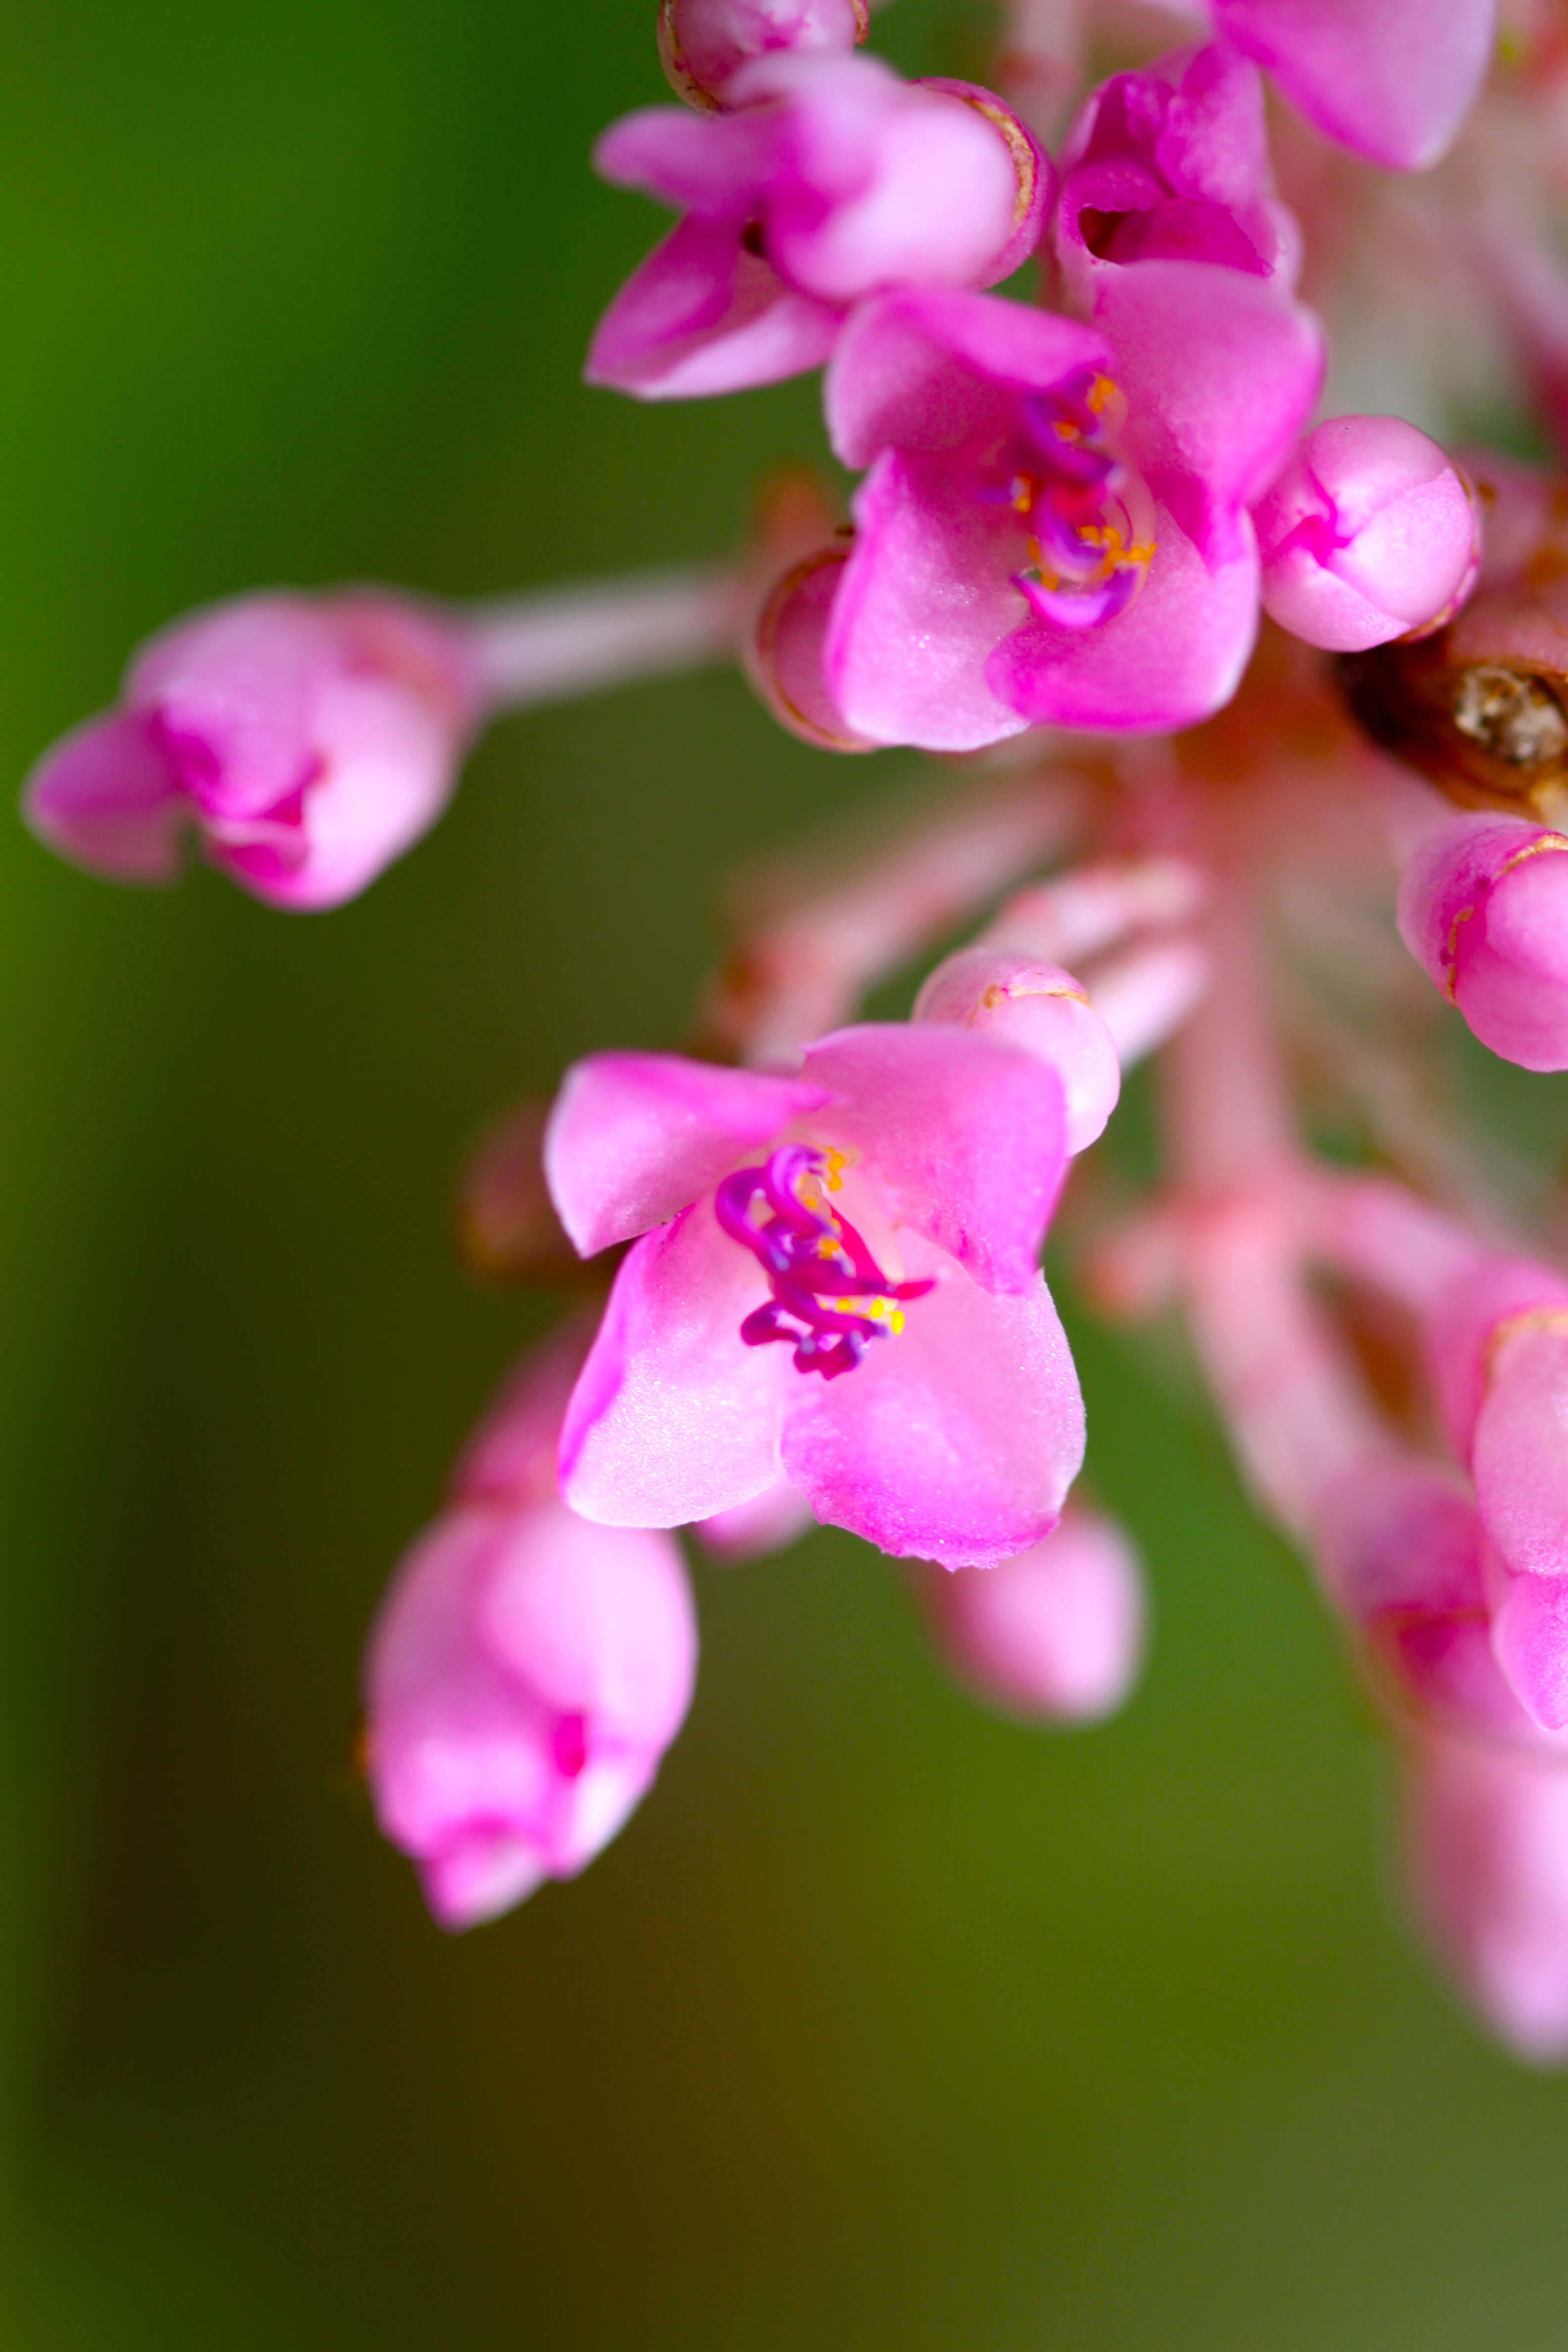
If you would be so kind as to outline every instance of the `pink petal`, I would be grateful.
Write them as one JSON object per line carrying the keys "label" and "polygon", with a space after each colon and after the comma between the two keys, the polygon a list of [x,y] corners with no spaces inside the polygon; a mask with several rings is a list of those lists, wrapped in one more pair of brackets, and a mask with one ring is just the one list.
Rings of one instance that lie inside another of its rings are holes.
{"label": "pink petal", "polygon": [[1506,1568],[1514,1573],[1556,1580],[1568,1577],[1568,1312],[1558,1307],[1541,1309],[1542,1320],[1509,1333],[1505,1325],[1493,1339],[1490,1372],[1475,1430],[1470,1458],[1479,1505],[1490,1543]]}
{"label": "pink petal", "polygon": [[1017,391],[1044,388],[1079,366],[1107,367],[1105,338],[1076,320],[974,292],[910,288],[862,304],[847,321],[825,385],[826,417],[835,452],[850,467],[867,467],[884,448],[935,452],[1005,433],[1014,422]]}
{"label": "pink petal", "polygon": [[1373,161],[1399,169],[1423,169],[1436,161],[1450,142],[1479,89],[1491,55],[1495,0],[1213,0],[1217,26],[1239,48],[1270,69],[1292,101],[1325,134]]}
{"label": "pink petal", "polygon": [[1152,260],[1101,274],[1096,284],[1095,320],[1114,344],[1113,374],[1128,398],[1126,447],[1153,491],[1211,563],[1237,557],[1248,535],[1239,509],[1277,473],[1316,400],[1325,362],[1322,335],[1311,313],[1268,281],[1195,262]]}
{"label": "pink petal", "polygon": [[762,1493],[777,1480],[781,1385],[796,1379],[781,1347],[747,1348],[739,1337],[742,1321],[766,1296],[763,1279],[751,1253],[721,1233],[707,1198],[635,1244],[617,1275],[603,1325],[569,1407],[563,1431],[560,1461],[563,1496],[581,1516],[602,1524],[642,1528],[673,1527],[726,1511]]}
{"label": "pink petal", "polygon": [[1061,1083],[1055,1070],[1024,1049],[978,1033],[936,1024],[863,1024],[837,1032],[806,1049],[804,1074],[837,1098],[822,1128],[863,1154],[895,1190],[901,1215],[952,1256],[988,1291],[1022,1291],[1034,1286],[1040,1247],[1066,1166],[1065,1110]]}
{"label": "pink petal", "polygon": [[595,1737],[660,1750],[674,1738],[689,1703],[697,1660],[697,1629],[684,1563],[675,1538],[662,1532],[592,1525],[557,1501],[523,1512],[481,1598],[479,1631],[487,1648],[558,1714],[590,1716]]}
{"label": "pink petal", "polygon": [[1070,632],[1034,615],[999,645],[984,669],[988,685],[1024,721],[1122,732],[1160,732],[1197,723],[1230,700],[1251,655],[1257,631],[1258,568],[1248,520],[1239,517],[1240,551],[1230,560],[1211,568],[1165,508],[1156,516],[1156,552],[1142,591],[1121,613],[1098,627]]}
{"label": "pink petal", "polygon": [[606,1051],[574,1064],[563,1079],[545,1135],[543,1163],[552,1197],[575,1247],[585,1256],[666,1223],[714,1185],[751,1152],[766,1150],[791,1122],[821,1108],[830,1098],[819,1084],[692,1061],[676,1055]]}
{"label": "pink petal", "polygon": [[843,314],[784,286],[770,264],[741,246],[739,224],[694,216],[681,222],[628,279],[599,321],[584,369],[585,381],[652,399],[710,396],[775,382],[822,364],[833,349]]}
{"label": "pink petal", "polygon": [[464,1448],[449,1484],[454,1500],[518,1506],[530,1500],[552,1500],[557,1491],[556,1458],[561,1424],[594,1334],[593,1321],[578,1312],[526,1351]]}
{"label": "pink petal", "polygon": [[791,1547],[816,1524],[807,1498],[782,1478],[776,1485],[748,1502],[698,1524],[695,1532],[704,1550],[721,1562],[731,1564],[777,1552]]}
{"label": "pink petal", "polygon": [[319,688],[342,665],[342,634],[330,610],[304,596],[276,594],[242,597],[174,624],[142,648],[129,671],[125,696],[131,709],[153,713],[181,782],[207,815],[240,819],[261,816],[310,783],[318,765],[311,715]]}
{"label": "pink petal", "polygon": [[1012,510],[973,498],[967,478],[939,457],[910,457],[890,448],[871,467],[853,501],[858,533],[837,593],[824,649],[831,698],[851,732],[872,740],[949,751],[974,750],[1021,731],[1026,719],[1000,698],[986,677],[987,660],[1026,609],[1010,576],[1025,560],[1025,534]]}
{"label": "pink petal", "polygon": [[[785,1396],[783,1459],[785,1475],[807,1493],[818,1518],[846,1528],[894,1556],[929,1559],[947,1567],[989,1567],[1038,1542],[1053,1528],[1083,1455],[1084,1408],[1067,1342],[1043,1278],[1021,1294],[995,1297],[956,1271],[932,1293],[910,1303],[903,1332],[872,1347],[859,1368],[828,1383],[796,1374]],[[934,1251],[923,1265],[911,1249],[908,1268],[914,1277],[941,1265]]]}
{"label": "pink petal", "polygon": [[1534,1721],[1550,1731],[1560,1731],[1568,1726],[1568,1578],[1562,1576],[1505,1575],[1501,1598],[1493,1616],[1492,1641],[1496,1657],[1510,1685]]}
{"label": "pink petal", "polygon": [[182,835],[189,808],[172,778],[169,761],[142,715],[111,712],[85,722],[51,747],[36,764],[23,790],[23,811],[31,830],[53,850],[89,870],[122,883],[165,884],[177,879],[182,861]]}
{"label": "pink petal", "polygon": [[728,215],[742,222],[755,208],[778,162],[781,126],[776,112],[738,112],[721,116],[698,116],[679,107],[662,106],[641,110],[610,125],[595,142],[593,161],[598,174],[614,184],[641,189],[677,210]]}

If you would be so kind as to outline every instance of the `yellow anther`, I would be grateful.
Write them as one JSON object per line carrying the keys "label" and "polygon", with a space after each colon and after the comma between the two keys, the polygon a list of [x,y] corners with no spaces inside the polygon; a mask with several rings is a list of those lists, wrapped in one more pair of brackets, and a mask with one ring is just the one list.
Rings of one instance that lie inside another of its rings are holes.
{"label": "yellow anther", "polygon": [[1117,395],[1118,388],[1110,378],[1103,374],[1098,374],[1086,394],[1086,404],[1096,415],[1102,414]]}
{"label": "yellow anther", "polygon": [[871,1319],[879,1320],[888,1311],[889,1302],[880,1296],[871,1299],[867,1311]]}
{"label": "yellow anther", "polygon": [[826,1260],[833,1258],[838,1252],[838,1243],[833,1235],[826,1235],[818,1240],[817,1248],[819,1256]]}
{"label": "yellow anther", "polygon": [[847,1315],[854,1312],[853,1302],[849,1297],[841,1297],[836,1303],[837,1313]]}
{"label": "yellow anther", "polygon": [[1057,436],[1065,443],[1076,442],[1082,437],[1079,428],[1069,421],[1060,420],[1054,424],[1053,429]]}
{"label": "yellow anther", "polygon": [[842,1171],[848,1163],[847,1154],[834,1148],[830,1148],[826,1154],[826,1186],[828,1191],[835,1192],[842,1188]]}
{"label": "yellow anther", "polygon": [[900,1334],[904,1328],[906,1318],[901,1309],[894,1308],[889,1318],[889,1329],[894,1336]]}
{"label": "yellow anther", "polygon": [[1038,486],[1033,478],[1026,474],[1016,474],[1013,478],[1010,501],[1014,510],[1021,515],[1027,515],[1032,509]]}

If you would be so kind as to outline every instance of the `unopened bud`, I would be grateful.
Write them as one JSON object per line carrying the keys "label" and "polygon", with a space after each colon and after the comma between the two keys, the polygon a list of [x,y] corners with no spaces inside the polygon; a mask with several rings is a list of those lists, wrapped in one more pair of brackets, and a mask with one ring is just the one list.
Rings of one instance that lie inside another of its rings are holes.
{"label": "unopened bud", "polygon": [[1069,1155],[1083,1150],[1102,1133],[1120,1095],[1121,1067],[1110,1032],[1079,982],[1058,966],[1034,961],[1020,952],[982,947],[963,950],[946,959],[928,978],[916,1001],[913,1018],[987,1032],[1032,1054],[1055,1069],[1062,1084],[1066,1116],[1066,1144]]}
{"label": "unopened bud", "polygon": [[1354,416],[1329,420],[1306,437],[1256,510],[1265,608],[1276,622],[1310,644],[1332,651],[1358,652],[1440,625],[1450,616],[1475,578],[1479,546],[1475,509],[1465,482],[1436,442],[1398,417]]}
{"label": "unopened bud", "polygon": [[868,19],[865,0],[661,0],[658,23],[658,45],[666,76],[678,95],[700,110],[710,111],[722,106],[724,87],[740,68],[758,58],[779,51],[847,53],[868,37]]}
{"label": "unopened bud", "polygon": [[1473,814],[1435,827],[1417,844],[1401,879],[1397,924],[1407,947],[1483,1043],[1504,1059],[1536,1072],[1568,1068],[1568,835],[1507,814]]}

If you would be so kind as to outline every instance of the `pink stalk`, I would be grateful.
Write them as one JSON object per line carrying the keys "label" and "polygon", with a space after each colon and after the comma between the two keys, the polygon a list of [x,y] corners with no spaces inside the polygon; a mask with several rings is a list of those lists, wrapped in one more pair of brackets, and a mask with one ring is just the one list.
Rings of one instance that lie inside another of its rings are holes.
{"label": "pink stalk", "polygon": [[1090,1003],[1110,1033],[1123,1071],[1163,1045],[1194,1012],[1210,983],[1210,960],[1204,947],[1194,938],[1182,937],[1136,946],[1089,972],[1087,983]]}
{"label": "pink stalk", "polygon": [[1136,929],[1173,927],[1191,919],[1202,907],[1208,885],[1201,869],[1186,858],[1162,856],[1082,866],[1059,877],[1025,888],[1009,898],[977,938],[975,945],[1017,950],[1045,961],[1075,967],[1084,959],[1116,945]]}
{"label": "pink stalk", "polygon": [[901,830],[826,886],[788,888],[742,928],[739,950],[717,982],[708,1013],[710,1034],[752,1066],[785,1066],[797,1060],[804,1043],[837,1026],[851,1014],[865,992],[990,899],[1020,872],[1061,848],[1079,821],[1083,794],[1082,778],[1059,772],[1044,780],[1037,773],[1007,776],[910,818],[901,811]]}
{"label": "pink stalk", "polygon": [[652,572],[533,593],[463,608],[480,698],[491,712],[527,708],[727,658],[732,655],[742,614],[739,578],[728,566],[709,566]]}

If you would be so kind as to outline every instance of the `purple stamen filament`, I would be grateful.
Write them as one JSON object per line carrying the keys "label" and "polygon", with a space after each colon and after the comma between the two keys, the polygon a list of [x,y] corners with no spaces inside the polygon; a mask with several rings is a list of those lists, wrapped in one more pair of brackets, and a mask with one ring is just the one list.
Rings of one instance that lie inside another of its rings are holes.
{"label": "purple stamen filament", "polygon": [[1041,617],[1072,628],[1089,628],[1114,617],[1141,588],[1154,551],[1152,538],[1138,535],[1137,509],[1148,497],[1109,444],[1107,413],[1120,410],[1120,396],[1110,380],[1086,368],[1023,403],[1020,432],[999,455],[1004,478],[977,490],[984,502],[1008,506],[1029,527],[1028,568],[1013,575],[1014,583]]}
{"label": "purple stamen filament", "polygon": [[[935,1286],[931,1279],[892,1284],[881,1272],[864,1240],[846,1217],[826,1206],[822,1193],[837,1187],[839,1159],[803,1145],[775,1149],[763,1166],[740,1169],[719,1184],[715,1206],[721,1228],[753,1254],[768,1276],[772,1297],[746,1317],[741,1327],[741,1339],[752,1348],[776,1340],[793,1344],[795,1369],[830,1379],[858,1367],[872,1339],[896,1335],[904,1324],[900,1304],[923,1296]],[[764,1213],[759,1221],[752,1212],[760,1200]]]}

